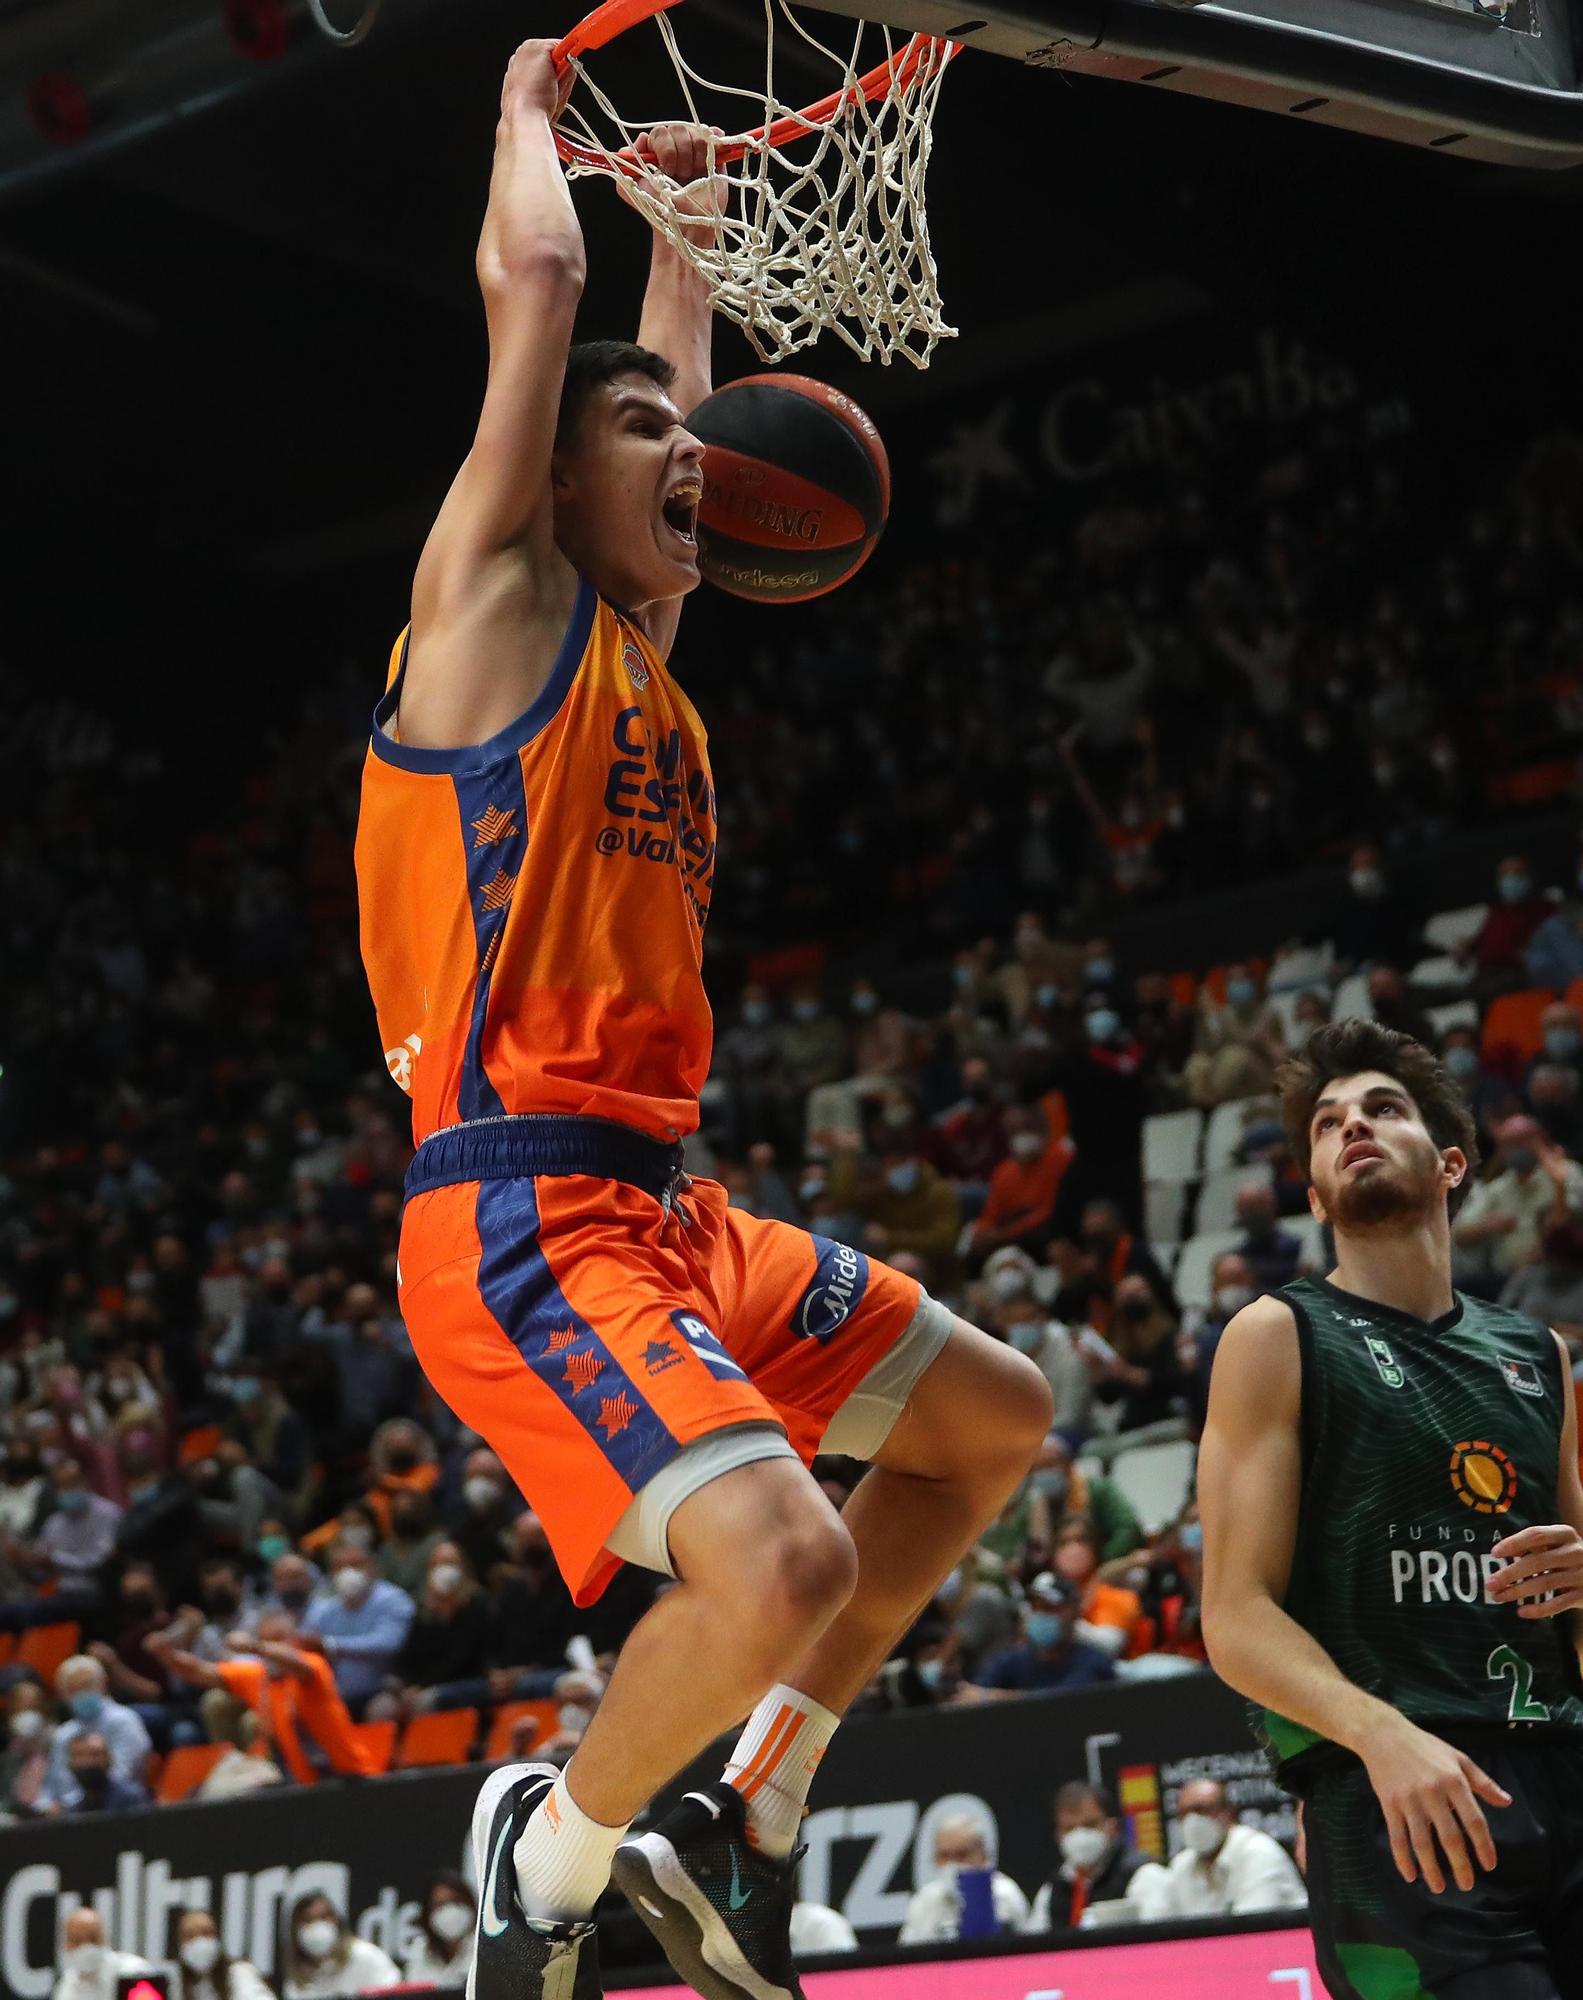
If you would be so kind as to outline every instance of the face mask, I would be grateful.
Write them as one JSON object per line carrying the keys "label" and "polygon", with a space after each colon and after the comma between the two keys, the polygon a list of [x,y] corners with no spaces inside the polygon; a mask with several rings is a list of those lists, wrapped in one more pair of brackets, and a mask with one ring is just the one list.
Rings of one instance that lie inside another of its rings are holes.
{"label": "face mask", "polygon": [[1545,1053],[1553,1059],[1565,1061],[1576,1055],[1581,1044],[1577,1030],[1570,1028],[1552,1028],[1544,1032]]}
{"label": "face mask", "polygon": [[1530,894],[1531,886],[1529,878],[1522,875],[1504,875],[1499,878],[1499,893],[1502,900],[1511,904],[1524,899]]}
{"label": "face mask", "polygon": [[1018,1160],[1029,1162],[1039,1159],[1044,1152],[1044,1143],[1037,1133],[1021,1132],[1012,1137],[1009,1143],[1010,1153]]}
{"label": "face mask", "polygon": [[857,992],[851,996],[851,1005],[853,1012],[861,1016],[871,1016],[878,1008],[878,996],[870,992]]}
{"label": "face mask", "polygon": [[1251,1302],[1255,1295],[1251,1287],[1238,1284],[1221,1286],[1216,1293],[1216,1301],[1220,1312],[1227,1320]]}
{"label": "face mask", "polygon": [[262,1387],[256,1378],[233,1378],[232,1387],[233,1400],[241,1404],[250,1403],[258,1397]]}
{"label": "face mask", "polygon": [[500,1491],[497,1481],[487,1475],[477,1475],[466,1479],[463,1488],[463,1496],[468,1506],[476,1512],[486,1512],[498,1499]]}
{"label": "face mask", "polygon": [[260,1558],[267,1563],[272,1563],[290,1551],[291,1544],[286,1536],[275,1534],[260,1537],[256,1545],[256,1551]]}
{"label": "face mask", "polygon": [[1030,1356],[1038,1351],[1043,1345],[1043,1330],[1038,1321],[1023,1321],[1015,1324],[1008,1330],[1007,1343],[1018,1352]]}
{"label": "face mask", "polygon": [[1107,958],[1097,958],[1088,960],[1086,977],[1089,983],[1099,985],[1108,985],[1115,975],[1114,962]]}
{"label": "face mask", "polygon": [[43,1715],[38,1710],[24,1709],[10,1717],[9,1730],[13,1740],[30,1740],[42,1733],[45,1724]]}
{"label": "face mask", "polygon": [[1028,1288],[1029,1281],[1024,1269],[1014,1264],[1007,1264],[999,1268],[989,1276],[988,1282],[991,1293],[997,1300],[1008,1300],[1022,1295]]}
{"label": "face mask", "polygon": [[102,1796],[108,1786],[110,1773],[107,1766],[89,1766],[78,1768],[75,1774],[78,1784],[85,1796],[90,1799]]}
{"label": "face mask", "polygon": [[1109,1849],[1110,1842],[1102,1829],[1081,1825],[1071,1829],[1060,1838],[1060,1849],[1063,1859],[1071,1868],[1085,1873],[1093,1870]]}
{"label": "face mask", "polygon": [[1529,1172],[1537,1165],[1537,1154],[1532,1148],[1521,1146],[1507,1148],[1505,1156],[1507,1167],[1520,1174]]}
{"label": "face mask", "polygon": [[1228,1003],[1234,1007],[1245,1007],[1253,1004],[1256,998],[1256,986],[1252,980],[1244,977],[1227,980],[1226,989]]}
{"label": "face mask", "polygon": [[1457,1046],[1446,1051],[1443,1060],[1445,1068],[1452,1076],[1465,1079],[1477,1073],[1479,1066],[1477,1050],[1464,1046]]}
{"label": "face mask", "polygon": [[448,1943],[457,1942],[473,1928],[474,1917],[464,1904],[449,1901],[434,1911],[430,1919],[430,1927],[441,1940]]}
{"label": "face mask", "polygon": [[1436,770],[1442,773],[1449,773],[1455,768],[1457,761],[1457,754],[1454,748],[1442,745],[1432,747],[1429,753],[1430,762]]}
{"label": "face mask", "polygon": [[68,1705],[74,1718],[85,1723],[91,1723],[99,1718],[104,1708],[106,1698],[102,1693],[82,1692],[71,1697]]}
{"label": "face mask", "polygon": [[84,1944],[67,1949],[62,1956],[64,1967],[82,1979],[92,1979],[99,1975],[106,1956],[106,1949],[103,1945]]}
{"label": "face mask", "polygon": [[1051,1649],[1061,1644],[1067,1635],[1067,1621],[1063,1614],[1055,1612],[1035,1612],[1027,1615],[1025,1622],[1026,1635],[1030,1644],[1037,1650]]}
{"label": "face mask", "polygon": [[1065,1468],[1055,1467],[1036,1471],[1030,1475],[1029,1484],[1033,1492],[1049,1500],[1053,1505],[1058,1506],[1064,1501],[1070,1482],[1070,1474]]}
{"label": "face mask", "polygon": [[911,1107],[904,1103],[892,1103],[885,1106],[882,1116],[882,1123],[887,1127],[894,1130],[905,1128],[913,1122],[913,1112]]}
{"label": "face mask", "polygon": [[580,1734],[586,1730],[593,1717],[593,1711],[582,1704],[568,1702],[560,1705],[557,1712],[557,1724],[559,1729],[566,1733]]}
{"label": "face mask", "polygon": [[948,1606],[956,1602],[963,1592],[963,1579],[959,1570],[953,1570],[936,1586],[935,1598],[943,1604]]}
{"label": "face mask", "polygon": [[334,1590],[344,1605],[353,1606],[359,1603],[367,1596],[370,1586],[369,1580],[360,1569],[350,1565],[346,1565],[337,1571],[334,1580]]}
{"label": "face mask", "polygon": [[921,1684],[931,1692],[936,1692],[942,1687],[944,1679],[944,1664],[938,1657],[916,1663],[915,1671]]}
{"label": "face mask", "polygon": [[1360,897],[1368,898],[1380,895],[1383,885],[1383,878],[1377,870],[1369,869],[1352,870],[1349,876],[1349,881],[1353,892]]}
{"label": "face mask", "polygon": [[1120,1016],[1113,1009],[1101,1008],[1089,1012],[1086,1017],[1085,1026],[1090,1040],[1096,1043],[1105,1043],[1113,1038],[1121,1026]]}
{"label": "face mask", "polygon": [[792,1012],[794,1019],[801,1023],[810,1023],[818,1019],[821,1011],[821,1004],[815,999],[802,999],[793,1003]]}
{"label": "face mask", "polygon": [[1184,1843],[1189,1850],[1206,1859],[1215,1854],[1224,1842],[1227,1830],[1222,1821],[1210,1815],[1199,1813],[1189,1813],[1183,1816],[1179,1824]]}
{"label": "face mask", "polygon": [[323,1958],[333,1951],[339,1939],[339,1926],[331,1919],[315,1919],[301,1925],[297,1932],[298,1946],[303,1955],[311,1959]]}
{"label": "face mask", "polygon": [[1181,1547],[1184,1551],[1195,1554],[1201,1552],[1203,1536],[1201,1522],[1193,1521],[1183,1525],[1179,1531],[1178,1539]]}
{"label": "face mask", "polygon": [[361,1522],[356,1522],[342,1527],[337,1538],[351,1547],[363,1550],[370,1550],[374,1543],[374,1533],[371,1527]]}
{"label": "face mask", "polygon": [[218,1939],[210,1936],[197,1936],[181,1944],[179,1956],[184,1966],[195,1974],[201,1976],[211,1971],[217,1962],[220,1948]]}
{"label": "face mask", "polygon": [[[953,981],[958,990],[965,991],[971,988],[975,983],[975,968],[970,965],[958,965],[953,968]],[[1582,874],[1579,881],[1583,881]]]}
{"label": "face mask", "polygon": [[61,1511],[68,1516],[80,1516],[88,1510],[89,1498],[87,1492],[81,1489],[73,1489],[60,1494],[58,1502]]}
{"label": "face mask", "polygon": [[907,1161],[888,1169],[885,1176],[888,1186],[899,1195],[907,1195],[915,1190],[919,1177],[919,1167],[916,1161]]}
{"label": "face mask", "polygon": [[824,1193],[826,1184],[822,1178],[810,1177],[799,1182],[798,1192],[799,1198],[805,1204],[810,1203]]}
{"label": "face mask", "polygon": [[449,1595],[461,1587],[466,1574],[459,1565],[452,1563],[442,1563],[434,1566],[430,1572],[430,1582],[435,1591],[441,1595]]}
{"label": "face mask", "polygon": [[1035,997],[1037,1005],[1043,1009],[1049,1009],[1055,1005],[1059,997],[1059,989],[1054,983],[1043,983],[1036,988]]}
{"label": "face mask", "polygon": [[771,1016],[771,1009],[768,1003],[761,1000],[753,1000],[743,1004],[741,1011],[743,1021],[749,1026],[761,1026],[767,1024]]}

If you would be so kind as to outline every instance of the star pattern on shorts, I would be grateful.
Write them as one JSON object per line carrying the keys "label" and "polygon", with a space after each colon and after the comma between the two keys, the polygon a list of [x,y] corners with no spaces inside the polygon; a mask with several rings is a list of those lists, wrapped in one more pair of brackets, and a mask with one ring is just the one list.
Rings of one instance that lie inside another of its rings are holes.
{"label": "star pattern on shorts", "polygon": [[490,805],[480,819],[470,822],[477,836],[473,845],[477,848],[511,837],[518,829],[512,812]]}
{"label": "star pattern on shorts", "polygon": [[504,908],[511,898],[517,877],[503,869],[499,869],[494,876],[484,887],[482,897],[482,907],[486,912]]}
{"label": "star pattern on shorts", "polygon": [[615,1396],[602,1399],[598,1424],[606,1431],[607,1437],[614,1437],[626,1428],[637,1414],[639,1404],[624,1391]]}
{"label": "star pattern on shorts", "polygon": [[565,1327],[552,1331],[549,1337],[548,1345],[552,1352],[562,1351],[574,1344],[578,1336],[574,1325],[569,1324]]}
{"label": "star pattern on shorts", "polygon": [[595,1384],[603,1370],[604,1362],[597,1354],[586,1352],[575,1352],[568,1355],[565,1364],[565,1377],[579,1393],[588,1390]]}

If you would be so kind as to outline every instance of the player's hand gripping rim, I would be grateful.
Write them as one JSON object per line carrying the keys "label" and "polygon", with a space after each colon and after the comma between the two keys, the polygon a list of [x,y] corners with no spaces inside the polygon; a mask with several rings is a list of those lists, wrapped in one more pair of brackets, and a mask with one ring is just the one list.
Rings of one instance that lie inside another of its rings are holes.
{"label": "player's hand gripping rim", "polygon": [[1447,1885],[1441,1854],[1457,1887],[1468,1892],[1475,1884],[1474,1860],[1486,1873],[1495,1869],[1497,1856],[1491,1832],[1479,1800],[1500,1808],[1512,1804],[1511,1796],[1464,1753],[1402,1717],[1379,1733],[1362,1755],[1367,1773],[1381,1805],[1396,1866],[1404,1881],[1411,1884],[1421,1877],[1432,1894],[1443,1894]]}
{"label": "player's hand gripping rim", "polygon": [[1488,1584],[1488,1596],[1500,1604],[1516,1604],[1519,1617],[1529,1620],[1554,1617],[1583,1606],[1583,1535],[1567,1523],[1529,1526],[1493,1545],[1490,1554],[1506,1563]]}

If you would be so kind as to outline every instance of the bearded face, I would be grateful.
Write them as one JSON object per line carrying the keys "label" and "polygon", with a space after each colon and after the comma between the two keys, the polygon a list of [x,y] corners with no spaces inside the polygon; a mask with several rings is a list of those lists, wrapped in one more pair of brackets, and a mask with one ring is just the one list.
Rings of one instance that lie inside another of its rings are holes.
{"label": "bearded face", "polygon": [[1380,1072],[1365,1072],[1358,1076],[1332,1080],[1317,1102],[1310,1125],[1312,1186],[1325,1215],[1341,1232],[1355,1234],[1402,1228],[1433,1213],[1466,1171],[1466,1160],[1456,1148],[1441,1150],[1426,1129],[1416,1105],[1401,1084]]}

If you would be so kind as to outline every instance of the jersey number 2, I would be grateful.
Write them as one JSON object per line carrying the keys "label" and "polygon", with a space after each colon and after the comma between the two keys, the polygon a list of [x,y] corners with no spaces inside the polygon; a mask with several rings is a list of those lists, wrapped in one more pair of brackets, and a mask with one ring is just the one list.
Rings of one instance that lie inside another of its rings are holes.
{"label": "jersey number 2", "polygon": [[1492,1651],[1487,1662],[1487,1677],[1498,1682],[1510,1671],[1513,1684],[1507,1719],[1513,1722],[1534,1722],[1550,1720],[1549,1707],[1531,1697],[1533,1666],[1510,1646],[1503,1644]]}

